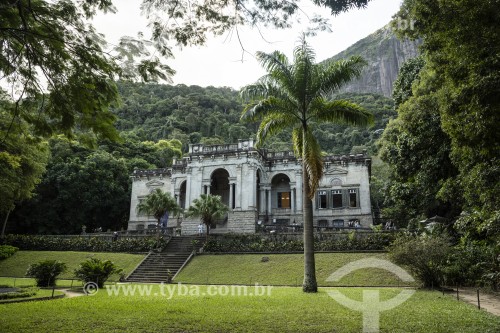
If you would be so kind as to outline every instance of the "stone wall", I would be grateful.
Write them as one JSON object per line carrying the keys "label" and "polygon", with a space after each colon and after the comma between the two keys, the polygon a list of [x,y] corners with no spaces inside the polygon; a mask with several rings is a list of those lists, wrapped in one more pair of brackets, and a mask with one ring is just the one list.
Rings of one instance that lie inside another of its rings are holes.
{"label": "stone wall", "polygon": [[256,209],[251,211],[233,211],[228,214],[227,231],[234,233],[255,233],[256,229],[256,223],[258,215]]}

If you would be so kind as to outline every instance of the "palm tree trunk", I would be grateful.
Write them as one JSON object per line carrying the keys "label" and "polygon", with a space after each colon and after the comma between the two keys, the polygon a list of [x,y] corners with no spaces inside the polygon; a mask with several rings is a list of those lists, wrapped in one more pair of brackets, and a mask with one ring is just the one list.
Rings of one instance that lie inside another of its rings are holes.
{"label": "palm tree trunk", "polygon": [[309,176],[305,167],[303,167],[303,205],[304,227],[304,272],[303,291],[310,293],[317,292],[317,284],[315,272],[314,242],[312,201],[309,197]]}

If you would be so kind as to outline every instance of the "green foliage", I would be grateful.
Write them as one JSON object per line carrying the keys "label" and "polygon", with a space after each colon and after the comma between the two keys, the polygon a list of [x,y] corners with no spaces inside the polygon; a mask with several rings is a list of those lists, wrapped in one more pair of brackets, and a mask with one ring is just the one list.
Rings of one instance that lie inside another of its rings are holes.
{"label": "green foliage", "polygon": [[499,281],[491,278],[500,272],[500,268],[498,255],[498,251],[495,251],[493,247],[477,242],[469,242],[455,246],[448,257],[444,271],[445,280],[448,285],[455,285],[457,284],[471,286],[488,286],[496,289],[500,286]]}
{"label": "green foliage", "polygon": [[178,206],[176,199],[168,192],[164,192],[160,189],[155,189],[142,201],[138,204],[137,208],[138,212],[143,213],[154,216],[158,221],[159,225],[161,219],[167,211],[171,216],[175,216],[183,210]]}
{"label": "green foliage", "polygon": [[124,143],[115,143],[102,139],[98,150],[94,151],[78,143],[59,137],[50,139],[51,158],[45,175],[36,190],[34,197],[18,206],[11,216],[12,224],[11,232],[26,233],[74,234],[81,232],[81,226],[86,225],[89,232],[97,228],[118,230],[127,226],[130,203],[130,193],[131,185],[129,177],[134,168],[155,168],[157,163],[161,168],[171,164],[172,158],[181,156],[180,149],[180,142],[175,140],[161,140],[157,142],[141,142],[132,136],[125,136]]}
{"label": "green foliage", "polygon": [[156,237],[149,237],[133,238],[121,237],[117,240],[112,242],[111,241],[95,237],[82,237],[60,238],[56,236],[15,235],[9,234],[1,241],[5,244],[14,246],[22,250],[44,251],[77,251],[100,252],[126,252],[130,253],[147,252],[157,248],[164,248],[167,242],[164,238],[156,239]]}
{"label": "green foliage", "polygon": [[[169,67],[162,64],[158,57],[150,53],[146,46],[147,42],[139,36],[135,39],[124,37],[114,51],[109,50],[103,35],[97,32],[90,22],[97,12],[115,12],[110,0],[90,0],[81,2],[33,0],[20,0],[18,1],[5,1],[0,8],[0,40],[2,40],[2,53],[0,57],[0,75],[10,91],[16,91],[12,98],[16,100],[14,107],[9,110],[13,121],[24,120],[35,126],[37,134],[46,135],[62,133],[72,138],[75,134],[90,138],[85,132],[92,131],[100,136],[117,140],[117,133],[113,125],[115,117],[110,111],[110,107],[118,104],[118,94],[114,79],[119,76],[127,79],[140,78],[144,80],[167,79],[174,73]],[[157,37],[155,45],[158,53],[164,58],[171,56],[170,51],[164,44],[162,37]],[[31,114],[30,105],[37,108],[36,114]]]}
{"label": "green foliage", "polygon": [[191,205],[187,210],[185,214],[186,217],[199,217],[202,223],[206,225],[206,229],[207,239],[210,232],[210,228],[214,225],[217,220],[223,218],[229,209],[226,205],[222,203],[221,197],[217,195],[203,194],[199,197],[201,198],[194,199]]}
{"label": "green foliage", "polygon": [[81,263],[80,265],[74,272],[75,277],[86,283],[89,282],[93,282],[97,284],[99,288],[103,288],[104,284],[108,279],[110,275],[114,274],[118,274],[122,272],[122,269],[118,268],[114,263],[108,260],[101,260],[97,258],[91,258],[86,261]]}
{"label": "green foliage", "polygon": [[401,71],[398,81],[407,83],[413,82],[414,91],[403,93],[411,96],[398,107],[398,118],[389,123],[380,141],[380,158],[390,166],[389,180],[386,186],[384,215],[393,219],[401,226],[405,226],[410,220],[419,218],[423,216],[428,217],[438,215],[452,218],[460,213],[460,196],[454,191],[449,195],[444,195],[451,181],[458,173],[450,158],[451,148],[450,137],[441,129],[441,120],[438,97],[433,93],[439,86],[441,82],[431,70],[418,73],[410,63],[411,70]]}
{"label": "green foliage", "polygon": [[[222,88],[176,85],[176,86],[119,82],[119,89],[124,104],[113,111],[118,116],[117,125],[125,142],[119,144],[106,142],[100,146],[108,152],[117,151],[122,156],[129,158],[139,156],[158,167],[167,167],[159,163],[151,151],[146,149],[144,142],[165,139],[179,139],[182,143],[182,151],[186,151],[190,143],[216,144],[233,143],[242,138],[254,137],[257,129],[257,124],[240,121],[240,117],[243,107],[237,92],[229,88]],[[314,131],[323,150],[335,154],[350,154],[353,150],[353,146],[359,145],[361,150],[366,149],[370,155],[378,151],[375,142],[391,118],[395,116],[392,100],[383,96],[370,93],[366,94],[344,93],[335,95],[335,99],[351,100],[374,115],[374,126],[370,128],[352,128],[346,125],[330,123],[316,124]],[[291,134],[285,132],[268,139],[263,147],[275,150],[291,150]]]}
{"label": "green foliage", "polygon": [[[194,1],[189,4],[156,0],[143,0],[143,8],[151,18],[150,23],[153,28],[153,36],[165,36],[181,45],[202,45],[206,43],[208,34],[222,35],[241,25],[256,26],[272,26],[279,29],[289,28],[293,19],[300,21],[302,11],[297,0],[286,1],[248,0],[242,0],[236,3],[228,1]],[[354,8],[364,8],[370,0],[311,0],[312,4],[316,7],[325,7],[331,10],[332,15],[336,15]],[[330,30],[328,20],[316,14],[312,18],[306,17],[310,25],[307,30],[309,34],[314,34],[318,31]],[[169,19],[175,17],[174,21]]]}
{"label": "green foliage", "polygon": [[[2,218],[9,214],[16,204],[31,197],[36,184],[38,184],[43,173],[48,159],[48,148],[46,142],[42,142],[31,135],[29,126],[22,120],[15,122],[12,121],[6,111],[12,104],[3,100],[3,96],[0,95],[0,168],[2,171],[0,175],[0,214]],[[5,225],[3,225],[2,232],[3,237]]]}
{"label": "green foliage", "polygon": [[389,248],[389,256],[394,263],[408,267],[412,275],[421,281],[424,287],[428,288],[435,287],[439,287],[443,282],[446,260],[451,248],[447,239],[440,237],[416,236],[403,234],[395,240]]}
{"label": "green foliage", "polygon": [[428,95],[437,101],[441,127],[450,139],[450,156],[454,166],[458,169],[458,175],[448,182],[444,193],[452,193],[451,188],[463,196],[462,208],[472,215],[482,216],[483,222],[497,220],[500,195],[500,170],[499,166],[500,154],[500,133],[496,125],[500,122],[500,62],[497,57],[500,52],[500,36],[497,31],[500,18],[497,1],[481,0],[460,0],[449,2],[426,0],[405,0],[398,15],[404,19],[417,21],[414,30],[401,32],[412,37],[422,37],[427,70],[439,78],[439,83]]}
{"label": "green foliage", "polygon": [[[263,237],[260,235],[226,235],[222,238],[211,239],[203,246],[204,252],[222,253],[235,252],[247,252],[279,253],[296,252],[303,251],[303,239],[298,239],[294,237],[290,237],[277,235],[272,237]],[[394,234],[388,233],[375,233],[367,235],[361,235],[352,237],[344,234],[328,235],[316,235],[315,244],[315,251],[367,251],[384,250],[391,242],[394,238]]]}
{"label": "green foliage", "polygon": [[30,265],[26,273],[26,276],[35,278],[38,287],[50,287],[55,286],[56,280],[60,274],[62,274],[67,268],[66,264],[56,260],[46,260]]}
{"label": "green foliage", "polygon": [[209,139],[219,135],[225,142],[234,142],[238,139],[250,137],[254,131],[253,126],[243,126],[239,121],[242,106],[237,92],[230,88],[220,88],[179,85],[173,86],[168,85],[144,84],[125,82],[119,82],[118,85],[123,105],[115,109],[114,113],[118,116],[117,127],[122,133],[126,132],[128,137],[134,136],[138,141],[157,141],[163,139],[177,139],[181,141],[183,151],[187,151],[188,143],[199,143],[204,138]]}
{"label": "green foliage", "polygon": [[406,101],[413,95],[412,88],[413,83],[418,82],[420,78],[420,72],[424,66],[426,62],[422,56],[411,59],[404,63],[400,70],[397,78],[394,83],[393,90],[393,97],[395,105],[395,110],[397,110],[401,104]]}
{"label": "green foliage", "polygon": [[13,246],[7,245],[0,245],[0,260],[6,259],[7,258],[15,254],[19,249],[19,248]]}

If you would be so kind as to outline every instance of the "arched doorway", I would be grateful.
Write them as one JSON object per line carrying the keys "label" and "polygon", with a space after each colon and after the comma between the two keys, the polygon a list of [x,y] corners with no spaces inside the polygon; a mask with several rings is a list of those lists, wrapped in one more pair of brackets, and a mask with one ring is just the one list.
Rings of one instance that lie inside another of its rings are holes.
{"label": "arched doorway", "polygon": [[183,181],[180,186],[179,193],[179,206],[183,209],[187,208],[186,207],[186,181]]}
{"label": "arched doorway", "polygon": [[290,184],[290,178],[285,174],[280,173],[274,176],[271,181],[272,205],[273,209],[282,210],[291,209],[292,205],[292,198]]}
{"label": "arched doorway", "polygon": [[227,170],[223,169],[217,169],[212,173],[210,183],[210,189],[209,193],[213,195],[219,195],[221,198],[223,203],[227,205],[232,209],[232,205],[230,205],[230,193],[229,174]]}

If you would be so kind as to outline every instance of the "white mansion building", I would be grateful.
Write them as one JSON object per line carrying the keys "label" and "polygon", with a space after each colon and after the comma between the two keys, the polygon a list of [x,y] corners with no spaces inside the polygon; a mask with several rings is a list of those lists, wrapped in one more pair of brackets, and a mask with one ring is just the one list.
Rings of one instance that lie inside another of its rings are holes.
{"label": "white mansion building", "polygon": [[[259,228],[294,228],[299,229],[303,222],[302,207],[302,164],[291,152],[272,152],[254,147],[254,141],[250,140],[241,140],[236,144],[214,145],[190,144],[188,155],[180,160],[174,160],[172,168],[149,170],[135,170],[131,177],[133,180],[130,215],[128,230],[143,230],[153,227],[157,221],[151,216],[137,214],[137,204],[154,189],[159,188],[174,195],[182,209],[186,208],[202,194],[220,195],[230,209],[228,215],[214,226],[213,232],[255,233]],[[368,227],[372,222],[369,181],[371,164],[371,159],[364,154],[344,156],[328,156],[324,158],[324,174],[313,203],[314,227],[329,229],[353,226],[357,221],[364,227]],[[198,218],[178,218],[170,215],[167,227],[181,226],[182,234],[197,234]]]}

